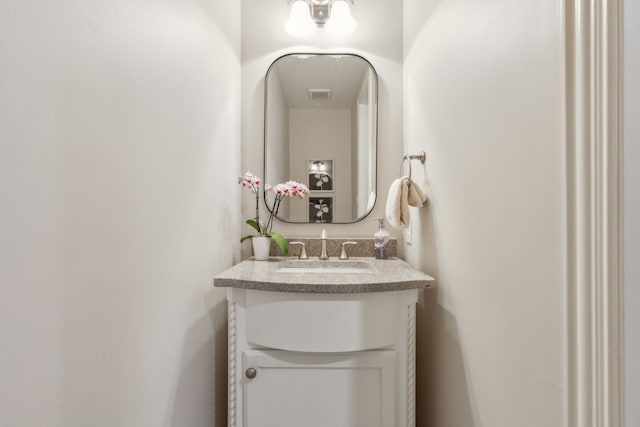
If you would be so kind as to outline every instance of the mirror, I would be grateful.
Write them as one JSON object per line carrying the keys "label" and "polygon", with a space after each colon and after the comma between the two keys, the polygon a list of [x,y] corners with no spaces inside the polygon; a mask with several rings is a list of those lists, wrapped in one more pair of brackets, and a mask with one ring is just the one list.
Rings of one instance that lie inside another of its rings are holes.
{"label": "mirror", "polygon": [[277,217],[283,221],[295,223],[351,223],[361,220],[372,211],[376,198],[377,114],[377,75],[372,65],[361,56],[350,54],[288,54],[277,59],[270,67],[265,76],[264,182],[274,185],[291,179],[306,184],[311,192],[305,199],[286,198],[279,208]]}

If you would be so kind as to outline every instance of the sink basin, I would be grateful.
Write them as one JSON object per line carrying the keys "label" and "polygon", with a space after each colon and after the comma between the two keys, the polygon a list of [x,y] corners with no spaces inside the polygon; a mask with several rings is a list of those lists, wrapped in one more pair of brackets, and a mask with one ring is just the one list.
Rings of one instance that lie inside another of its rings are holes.
{"label": "sink basin", "polygon": [[280,261],[278,267],[275,271],[277,273],[310,274],[365,274],[374,272],[372,265],[365,261],[338,261],[304,260],[287,260]]}

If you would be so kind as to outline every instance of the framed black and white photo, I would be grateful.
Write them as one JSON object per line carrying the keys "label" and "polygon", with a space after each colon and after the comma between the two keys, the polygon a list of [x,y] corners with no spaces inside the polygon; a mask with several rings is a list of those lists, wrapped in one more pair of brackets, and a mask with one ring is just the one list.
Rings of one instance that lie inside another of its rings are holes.
{"label": "framed black and white photo", "polygon": [[310,191],[334,191],[334,175],[333,160],[308,160],[308,187]]}
{"label": "framed black and white photo", "polygon": [[333,197],[309,197],[309,223],[333,223]]}

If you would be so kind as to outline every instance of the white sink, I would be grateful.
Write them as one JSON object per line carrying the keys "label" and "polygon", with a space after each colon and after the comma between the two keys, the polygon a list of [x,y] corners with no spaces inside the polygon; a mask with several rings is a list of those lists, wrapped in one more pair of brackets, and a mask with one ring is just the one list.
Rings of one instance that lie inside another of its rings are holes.
{"label": "white sink", "polygon": [[274,271],[277,273],[302,274],[369,274],[374,272],[373,266],[369,263],[365,261],[349,261],[351,260],[338,261],[304,260],[287,260],[279,262],[279,267]]}

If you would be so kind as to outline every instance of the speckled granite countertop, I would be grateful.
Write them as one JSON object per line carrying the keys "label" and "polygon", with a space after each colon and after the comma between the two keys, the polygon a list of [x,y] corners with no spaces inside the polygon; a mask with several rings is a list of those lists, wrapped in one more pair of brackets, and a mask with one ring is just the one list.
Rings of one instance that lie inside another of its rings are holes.
{"label": "speckled granite countertop", "polygon": [[[348,253],[351,258],[358,257],[374,257],[374,240],[371,238],[326,238],[327,252],[330,257],[337,257],[341,252],[341,244],[346,241],[352,241],[357,243],[348,248]],[[288,239],[289,242],[298,241],[305,243],[306,247],[306,251],[309,256],[318,256],[321,252],[321,238],[314,238],[304,237],[302,238],[292,238]],[[397,239],[389,238],[389,244],[390,256],[394,257],[398,255],[398,250]],[[270,252],[271,255],[280,257],[285,256],[275,242],[272,242]],[[290,246],[288,256],[291,257],[296,257],[300,255],[301,250],[300,246]]]}
{"label": "speckled granite countertop", "polygon": [[378,292],[430,288],[434,286],[434,278],[415,269],[405,262],[397,258],[391,258],[387,260],[380,260],[370,257],[352,257],[345,262],[333,258],[327,261],[321,261],[315,256],[306,261],[299,260],[294,257],[274,257],[267,261],[256,261],[251,258],[240,263],[215,276],[214,287],[230,287],[259,290],[287,292],[326,293],[351,293]]}

